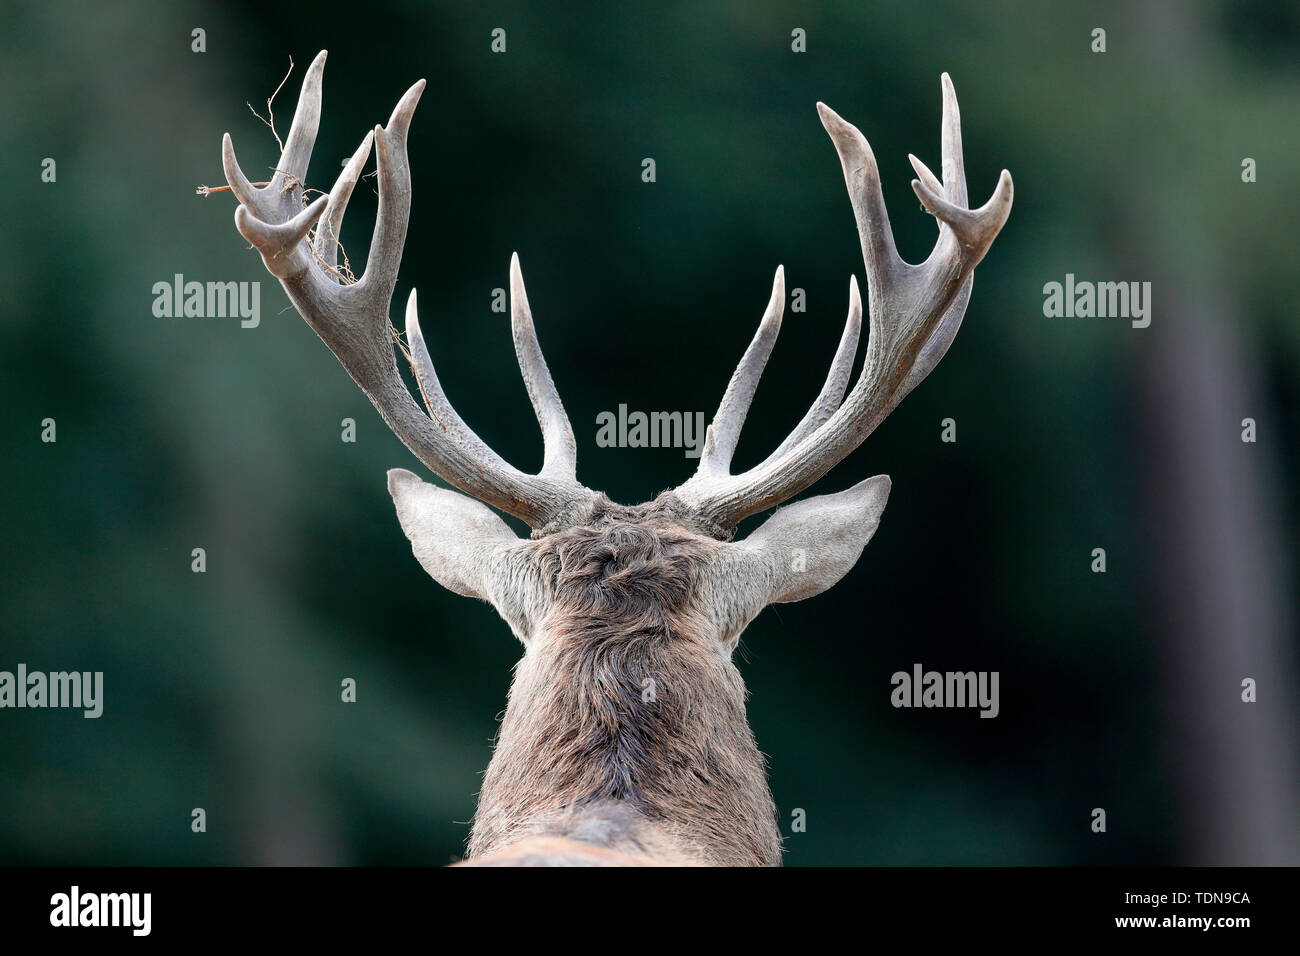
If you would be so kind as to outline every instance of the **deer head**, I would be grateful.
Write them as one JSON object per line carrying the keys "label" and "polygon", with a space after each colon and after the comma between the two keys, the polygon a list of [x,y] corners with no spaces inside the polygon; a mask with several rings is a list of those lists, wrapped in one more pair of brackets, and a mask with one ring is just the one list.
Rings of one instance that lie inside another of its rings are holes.
{"label": "deer head", "polygon": [[[803,600],[830,588],[851,569],[878,525],[890,490],[889,477],[876,475],[842,492],[786,504],[741,542],[732,540],[738,521],[781,504],[809,487],[860,444],[942,358],[958,330],[971,292],[972,274],[1010,214],[1013,183],[1005,170],[986,205],[968,209],[957,102],[949,77],[943,74],[942,180],[913,156],[916,196],[939,223],[938,241],[925,263],[908,265],[896,253],[872,151],[862,134],[821,102],[817,108],[840,158],[861,240],[869,295],[869,334],[861,376],[847,389],[858,349],[862,305],[856,280],[850,280],[847,322],[823,389],[785,441],[759,465],[734,475],[730,464],[744,420],[781,323],[785,296],[783,270],[777,268],[769,305],[714,414],[694,476],[650,502],[626,507],[578,483],[574,433],[539,346],[517,256],[510,264],[511,318],[516,355],[544,440],[544,461],[537,474],[522,473],[486,446],[453,409],[439,383],[419,322],[414,289],[407,301],[405,357],[414,371],[424,408],[414,401],[398,371],[389,317],[412,199],[406,137],[424,80],[401,98],[387,125],[369,132],[328,195],[304,206],[304,182],[319,122],[324,51],[310,66],[274,178],[263,188],[253,187],[238,165],[228,133],[223,140],[224,173],[239,203],[234,220],[303,316],[418,460],[460,492],[435,486],[402,469],[389,471],[388,486],[415,556],[436,581],[457,593],[490,601],[523,645],[493,758],[485,776],[469,847],[470,859],[513,862],[672,862],[776,864],[782,848],[762,759],[746,721],[744,684],[730,657],[743,629],[768,604]],[[335,268],[339,223],[373,144],[377,154],[379,205],[367,266],[354,283]],[[533,529],[531,539],[520,539],[493,509],[521,518]]]}

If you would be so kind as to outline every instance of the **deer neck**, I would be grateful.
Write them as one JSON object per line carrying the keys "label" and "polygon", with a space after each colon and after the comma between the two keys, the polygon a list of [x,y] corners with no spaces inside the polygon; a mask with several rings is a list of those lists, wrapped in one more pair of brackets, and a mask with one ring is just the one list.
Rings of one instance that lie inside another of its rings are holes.
{"label": "deer neck", "polygon": [[471,857],[486,855],[533,836],[559,837],[657,862],[776,866],[780,861],[780,840],[764,765],[745,717],[743,683],[737,670],[715,647],[677,626],[635,627],[626,622],[569,620],[533,641],[518,666],[495,752],[485,776],[469,848]]}

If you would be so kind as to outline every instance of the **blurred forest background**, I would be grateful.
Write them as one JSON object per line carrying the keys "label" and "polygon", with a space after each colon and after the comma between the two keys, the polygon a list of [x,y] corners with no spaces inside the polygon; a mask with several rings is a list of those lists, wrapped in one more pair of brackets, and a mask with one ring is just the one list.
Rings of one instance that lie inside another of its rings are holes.
{"label": "blurred forest background", "polygon": [[[295,60],[274,112],[282,136],[311,56],[328,48],[322,128],[308,185],[328,190],[341,162],[416,78],[429,78],[410,141],[415,199],[397,301],[419,286],[424,330],[449,396],[484,439],[521,468],[540,465],[541,444],[502,316],[489,308],[518,249],[542,343],[579,437],[579,477],[625,503],[647,499],[691,473],[681,449],[598,449],[595,415],[618,408],[712,412],[762,312],[778,262],[809,307],[788,317],[739,448],[738,467],[764,458],[808,407],[835,349],[860,253],[838,161],[813,107],[821,98],[865,132],[878,156],[900,253],[919,262],[936,232],[910,190],[909,150],[939,169],[940,72],[950,71],[960,98],[971,200],[983,203],[1006,166],[1017,188],[1011,220],[978,272],[964,328],[942,365],[815,493],[888,472],[895,486],[881,529],[848,579],[818,599],[768,610],[746,632],[740,657],[792,864],[1120,864],[1297,862],[1296,622],[1300,398],[1295,182],[1300,180],[1300,6],[1263,0],[1163,0],[1051,5],[1016,2],[569,4],[408,2],[10,4],[1,37],[0,229],[0,481],[4,486],[0,669],[103,670],[106,702],[98,721],[65,711],[0,710],[0,863],[445,863],[460,854],[519,646],[490,607],[442,591],[414,561],[384,486],[387,467],[420,468],[301,319],[233,226],[230,194],[196,197],[195,185],[221,183],[220,135],[228,130],[250,175],[278,158],[271,132],[253,116]],[[1001,672],[1001,715],[892,709],[889,676],[914,665]],[[1153,283],[1153,323],[1044,317],[1043,285],[1066,277]],[[262,321],[154,317],[152,285],[178,273],[197,281],[260,281]],[[373,220],[373,185],[354,198],[342,238],[359,273]],[[357,679],[358,702],[340,703],[342,678]],[[1240,702],[1244,677],[1258,681],[1258,704]],[[194,547],[207,549],[207,573],[190,572]],[[207,833],[190,832],[194,807],[207,810]],[[44,418],[57,420],[57,444],[40,441]],[[357,443],[339,440],[345,417],[357,420]],[[507,53],[489,50],[495,27],[506,29]],[[57,160],[57,182],[41,182],[43,158]],[[656,159],[657,182],[641,181],[642,158]],[[939,441],[945,417],[957,421],[957,442]],[[1257,421],[1258,442],[1241,441],[1243,418]],[[807,832],[789,832],[794,809],[806,810]],[[1108,811],[1105,834],[1090,830],[1096,807]],[[806,30],[807,52],[791,51],[793,29]]]}

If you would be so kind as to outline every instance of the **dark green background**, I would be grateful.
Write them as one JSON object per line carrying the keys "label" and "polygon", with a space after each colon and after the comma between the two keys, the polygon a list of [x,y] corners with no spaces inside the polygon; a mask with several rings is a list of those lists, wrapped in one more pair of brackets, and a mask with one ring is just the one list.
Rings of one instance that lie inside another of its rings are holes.
{"label": "dark green background", "polygon": [[[220,136],[228,129],[251,176],[276,161],[273,137],[253,116],[295,58],[275,115],[284,135],[305,65],[328,47],[323,122],[308,185],[327,190],[343,159],[419,76],[429,80],[410,138],[415,202],[397,298],[419,286],[423,326],[448,395],[483,438],[521,468],[540,465],[541,441],[515,365],[506,318],[489,308],[517,249],[547,358],[579,435],[579,477],[625,503],[647,499],[691,473],[681,450],[596,448],[595,415],[613,409],[712,411],[763,309],[778,262],[809,307],[788,317],[737,455],[742,468],[765,457],[813,399],[841,331],[849,275],[863,268],[838,162],[812,106],[821,98],[865,131],[877,154],[901,254],[919,262],[936,232],[910,190],[909,150],[939,169],[940,72],[950,71],[960,96],[971,198],[983,203],[1004,166],[1015,176],[1015,209],[978,275],[963,330],[939,370],[815,491],[835,491],[880,471],[895,481],[883,524],[854,571],[825,596],[767,611],[747,630],[739,657],[783,827],[804,808],[808,831],[787,838],[790,864],[1295,863],[1295,628],[1300,330],[1296,299],[1300,15],[1292,2],[928,3],[457,4],[455,3],[26,3],[5,12],[0,137],[0,425],[4,502],[0,668],[104,670],[105,714],[0,710],[0,863],[442,863],[459,854],[519,647],[489,607],[442,591],[413,560],[384,487],[387,467],[419,468],[300,318],[233,226],[231,196],[195,197],[195,185],[221,183]],[[912,666],[1001,671],[1001,715],[891,709],[889,675]],[[1153,323],[1043,317],[1042,286],[1070,272],[1085,280],[1153,281]],[[262,323],[152,316],[152,285],[177,273],[201,281],[262,281]],[[359,272],[374,214],[371,179],[351,205],[343,239]],[[1237,702],[1242,676],[1259,680],[1259,704]],[[357,678],[359,702],[339,703],[342,677]],[[190,573],[191,548],[207,549],[208,573]],[[190,833],[191,808],[207,809],[208,833]],[[1108,810],[1108,833],[1090,832],[1091,808]],[[508,53],[489,52],[492,28],[507,29]],[[957,419],[957,444],[939,442],[942,418]],[[1107,574],[1089,572],[1092,548],[1107,549]],[[357,444],[339,441],[342,418],[358,420]],[[1256,445],[1238,438],[1245,416],[1260,423]],[[57,444],[39,441],[42,418],[57,419]],[[807,30],[808,53],[790,52],[792,28]],[[1245,156],[1258,160],[1258,183],[1240,182]],[[42,158],[57,159],[57,183],[40,182]],[[192,28],[206,29],[207,53],[190,52]],[[1089,51],[1096,26],[1107,28],[1108,52]],[[645,156],[656,158],[658,182],[640,181]]]}

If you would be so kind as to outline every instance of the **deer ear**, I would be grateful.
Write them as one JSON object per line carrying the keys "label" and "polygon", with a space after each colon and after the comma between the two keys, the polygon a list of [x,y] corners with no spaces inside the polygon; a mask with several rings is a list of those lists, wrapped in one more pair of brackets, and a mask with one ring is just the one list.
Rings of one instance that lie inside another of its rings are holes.
{"label": "deer ear", "polygon": [[498,515],[482,503],[459,493],[433,486],[403,468],[388,471],[388,487],[394,501],[400,524],[411,543],[414,555],[427,572],[443,586],[458,594],[493,601],[506,548],[521,541]]}
{"label": "deer ear", "polygon": [[751,612],[756,615],[765,604],[794,602],[820,594],[842,579],[854,565],[877,528],[891,488],[889,476],[879,475],[868,479],[843,492],[811,498],[779,509],[762,525],[736,546],[746,552],[765,572],[759,578],[766,593],[754,595],[762,602]]}

